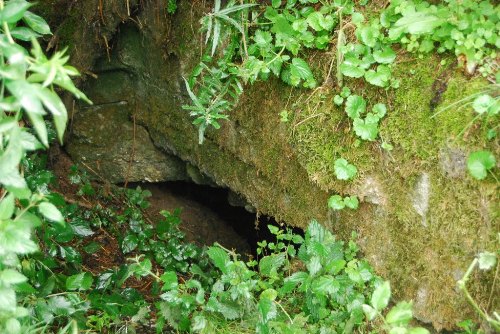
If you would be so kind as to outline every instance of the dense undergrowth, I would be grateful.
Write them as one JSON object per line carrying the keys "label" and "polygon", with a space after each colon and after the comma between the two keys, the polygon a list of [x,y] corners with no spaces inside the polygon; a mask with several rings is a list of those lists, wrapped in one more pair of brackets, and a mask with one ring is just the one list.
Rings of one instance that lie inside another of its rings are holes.
{"label": "dense undergrowth", "polygon": [[[46,157],[36,152],[57,138],[62,141],[68,113],[57,93],[59,88],[90,102],[72,83],[70,76],[79,75],[61,51],[47,58],[35,38],[51,32],[42,18],[28,11],[32,4],[22,0],[0,1],[0,18],[3,32],[0,36],[1,65],[0,180],[0,332],[12,334],[23,333],[112,332],[123,333],[165,331],[212,333],[348,333],[352,332],[427,333],[426,329],[412,326],[411,301],[390,305],[391,286],[375,275],[366,261],[362,259],[354,241],[342,242],[313,219],[303,236],[270,225],[275,242],[260,242],[255,259],[245,260],[239,255],[218,245],[203,248],[187,243],[178,228],[180,221],[178,213],[163,212],[164,220],[152,221],[146,214],[148,191],[95,187],[81,171],[73,170],[69,178],[78,186],[76,197],[54,191],[52,174],[46,168]],[[297,56],[303,48],[327,49],[337,26],[337,82],[342,86],[342,76],[359,77],[376,86],[396,89],[398,82],[390,73],[390,66],[396,56],[390,45],[396,41],[410,50],[417,49],[421,52],[453,50],[466,58],[468,68],[477,67],[488,77],[492,74],[495,27],[488,30],[488,22],[497,23],[488,13],[493,8],[489,2],[463,2],[463,12],[454,13],[447,5],[431,6],[423,2],[393,1],[385,11],[384,19],[366,22],[350,1],[274,1],[266,7],[231,2],[223,9],[217,0],[214,11],[205,18],[204,25],[212,44],[209,53],[186,84],[194,105],[190,107],[200,127],[200,142],[208,125],[215,126],[236,103],[243,87],[239,80],[251,82],[274,74],[290,85],[314,88],[318,83],[305,60]],[[333,102],[343,106],[361,140],[376,140],[378,123],[388,111],[383,103],[371,103],[371,112],[366,111],[368,101],[344,87]],[[485,252],[479,255],[458,285],[480,316],[498,330],[498,313],[489,314],[477,305],[467,289],[467,283],[474,269],[488,270],[496,265],[498,254]],[[495,166],[495,157],[489,152],[477,152],[469,157],[469,170],[474,177],[483,180]],[[498,115],[498,98],[487,93],[471,98],[473,110],[481,117],[492,118]],[[335,164],[335,174],[341,180],[350,181],[357,173],[357,168],[340,157]],[[358,198],[333,195],[328,204],[332,209],[357,208]],[[359,43],[351,44],[343,33],[355,26]],[[448,20],[450,15],[464,15],[471,26]],[[259,7],[256,21],[238,20]],[[472,322],[463,322],[466,332],[476,332]],[[223,41],[229,42],[224,52],[217,51]],[[484,23],[480,34],[474,25],[476,21]],[[496,128],[492,127],[487,136],[494,139]],[[175,11],[175,1],[169,1],[171,11]],[[235,57],[243,58],[242,62],[234,63]]]}

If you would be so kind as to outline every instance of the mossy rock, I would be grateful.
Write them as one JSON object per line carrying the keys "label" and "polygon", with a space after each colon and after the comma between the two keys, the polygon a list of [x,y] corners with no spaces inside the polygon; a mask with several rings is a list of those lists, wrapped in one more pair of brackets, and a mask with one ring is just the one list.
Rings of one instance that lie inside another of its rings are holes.
{"label": "mossy rock", "polygon": [[[156,146],[177,156],[193,165],[220,185],[231,188],[258,211],[295,226],[305,227],[313,217],[346,239],[353,230],[357,232],[362,250],[380,275],[391,281],[397,299],[413,300],[417,317],[434,325],[436,329],[451,329],[458,321],[475,316],[463,297],[456,291],[456,283],[478,251],[495,249],[497,234],[500,229],[498,182],[491,176],[482,182],[472,179],[465,171],[465,158],[473,150],[488,149],[500,157],[499,141],[486,141],[481,123],[469,124],[474,116],[470,107],[444,108],[483,89],[487,84],[483,79],[465,77],[449,57],[442,66],[442,58],[430,56],[419,59],[405,54],[394,68],[394,75],[402,81],[399,89],[379,90],[359,81],[346,81],[354,92],[365,97],[371,105],[381,102],[388,105],[388,113],[380,125],[380,139],[373,142],[358,142],[348,117],[331,101],[339,89],[328,83],[313,91],[293,89],[276,80],[256,84],[247,88],[238,105],[219,131],[208,130],[204,145],[198,145],[197,130],[181,105],[189,102],[181,76],[187,77],[199,58],[202,45],[197,23],[201,8],[192,3],[180,2],[177,14],[168,20],[158,20],[155,4],[145,4],[140,17],[141,27],[128,23],[120,27],[110,56],[113,66],[130,74],[133,86],[136,120],[148,130]],[[330,211],[327,207],[328,196],[336,194],[357,195],[362,201],[359,210]],[[334,160],[341,156],[357,166],[359,173],[353,182],[338,181],[333,172]],[[331,55],[313,55],[317,78],[325,78]],[[478,285],[473,290],[481,304],[488,299],[490,292]],[[289,111],[290,121],[281,123],[280,114],[284,110]],[[389,153],[381,148],[382,140],[395,146]],[[481,277],[484,287],[491,287],[492,277]],[[496,295],[491,302],[492,307],[498,309],[500,301]]]}

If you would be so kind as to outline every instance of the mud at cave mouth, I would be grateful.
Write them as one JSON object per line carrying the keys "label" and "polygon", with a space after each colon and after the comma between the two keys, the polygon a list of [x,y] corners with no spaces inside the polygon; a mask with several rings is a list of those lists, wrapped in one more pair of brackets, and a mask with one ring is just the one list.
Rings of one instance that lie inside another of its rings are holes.
{"label": "mud at cave mouth", "polygon": [[186,240],[201,246],[210,246],[217,242],[228,249],[234,250],[245,257],[257,255],[258,241],[274,242],[276,237],[269,232],[268,224],[282,228],[288,227],[296,234],[304,235],[303,229],[289,226],[282,222],[277,222],[273,217],[257,213],[253,208],[235,205],[235,201],[242,200],[229,189],[180,181],[157,183],[128,183],[129,188],[141,187],[141,189],[150,191],[152,195],[147,199],[151,204],[147,210],[158,222],[162,217],[159,211],[166,210],[172,212],[179,208],[181,212],[180,217],[182,222],[179,226],[180,230],[186,235]]}

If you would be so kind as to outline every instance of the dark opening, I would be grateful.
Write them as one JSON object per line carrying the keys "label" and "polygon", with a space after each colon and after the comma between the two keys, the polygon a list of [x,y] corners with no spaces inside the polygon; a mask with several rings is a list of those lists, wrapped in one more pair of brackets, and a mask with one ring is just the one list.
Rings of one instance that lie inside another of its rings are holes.
{"label": "dark opening", "polygon": [[[152,192],[151,202],[154,204],[152,210],[171,209],[176,203],[180,203],[179,207],[184,211],[181,216],[202,220],[196,222],[184,220],[180,228],[188,235],[194,231],[195,241],[209,246],[215,241],[229,248],[233,248],[242,253],[249,253],[256,256],[257,242],[264,240],[275,241],[275,237],[270,232],[267,226],[271,225],[284,227],[284,223],[276,221],[273,217],[250,212],[241,206],[234,206],[229,203],[228,197],[230,193],[230,189],[195,184],[190,182],[176,181],[177,182],[151,183],[142,183],[128,185],[132,187],[139,186]],[[291,228],[295,233],[303,235],[303,231],[298,228]],[[199,210],[205,210],[206,215],[199,214]],[[206,232],[215,234],[204,238]],[[242,242],[234,239],[241,239],[247,244],[241,246]],[[164,204],[169,204],[169,208],[161,208]],[[214,216],[218,217],[218,222],[214,223]],[[213,229],[225,229],[226,231],[217,231]],[[168,203],[170,198],[173,203]],[[198,236],[202,240],[196,240]]]}

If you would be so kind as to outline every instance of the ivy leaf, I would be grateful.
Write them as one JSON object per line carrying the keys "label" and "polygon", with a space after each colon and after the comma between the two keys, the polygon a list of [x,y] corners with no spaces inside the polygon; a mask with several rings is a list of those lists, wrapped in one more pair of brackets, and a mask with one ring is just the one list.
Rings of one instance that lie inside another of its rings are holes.
{"label": "ivy leaf", "polygon": [[60,223],[64,223],[64,218],[56,206],[49,202],[43,202],[39,204],[38,208],[41,214],[46,218],[52,221],[58,222]]}
{"label": "ivy leaf", "polygon": [[366,108],[366,102],[361,96],[355,95],[351,95],[347,98],[345,110],[347,114],[351,119],[355,119],[358,118],[365,112]]}
{"label": "ivy leaf", "polygon": [[467,161],[467,168],[471,176],[479,180],[485,179],[489,170],[493,168],[496,164],[496,160],[492,153],[488,151],[477,151],[470,154]]}
{"label": "ivy leaf", "polygon": [[349,163],[346,159],[340,158],[335,161],[334,166],[335,172],[337,179],[342,180],[349,180],[353,178],[356,174],[357,172],[357,168],[353,165]]}
{"label": "ivy leaf", "polygon": [[334,210],[341,210],[345,208],[345,204],[341,196],[339,195],[334,195],[330,197],[328,201],[328,207]]}
{"label": "ivy leaf", "polygon": [[497,258],[495,253],[494,253],[486,251],[479,254],[478,259],[479,265],[479,269],[484,270],[488,270],[495,266]]}
{"label": "ivy leaf", "polygon": [[389,281],[385,281],[377,287],[373,293],[371,300],[371,304],[374,308],[375,309],[380,312],[381,311],[388,305],[391,294],[390,284]]}
{"label": "ivy leaf", "polygon": [[136,249],[138,245],[138,237],[134,234],[128,234],[123,240],[121,244],[121,248],[124,254],[129,253]]}

